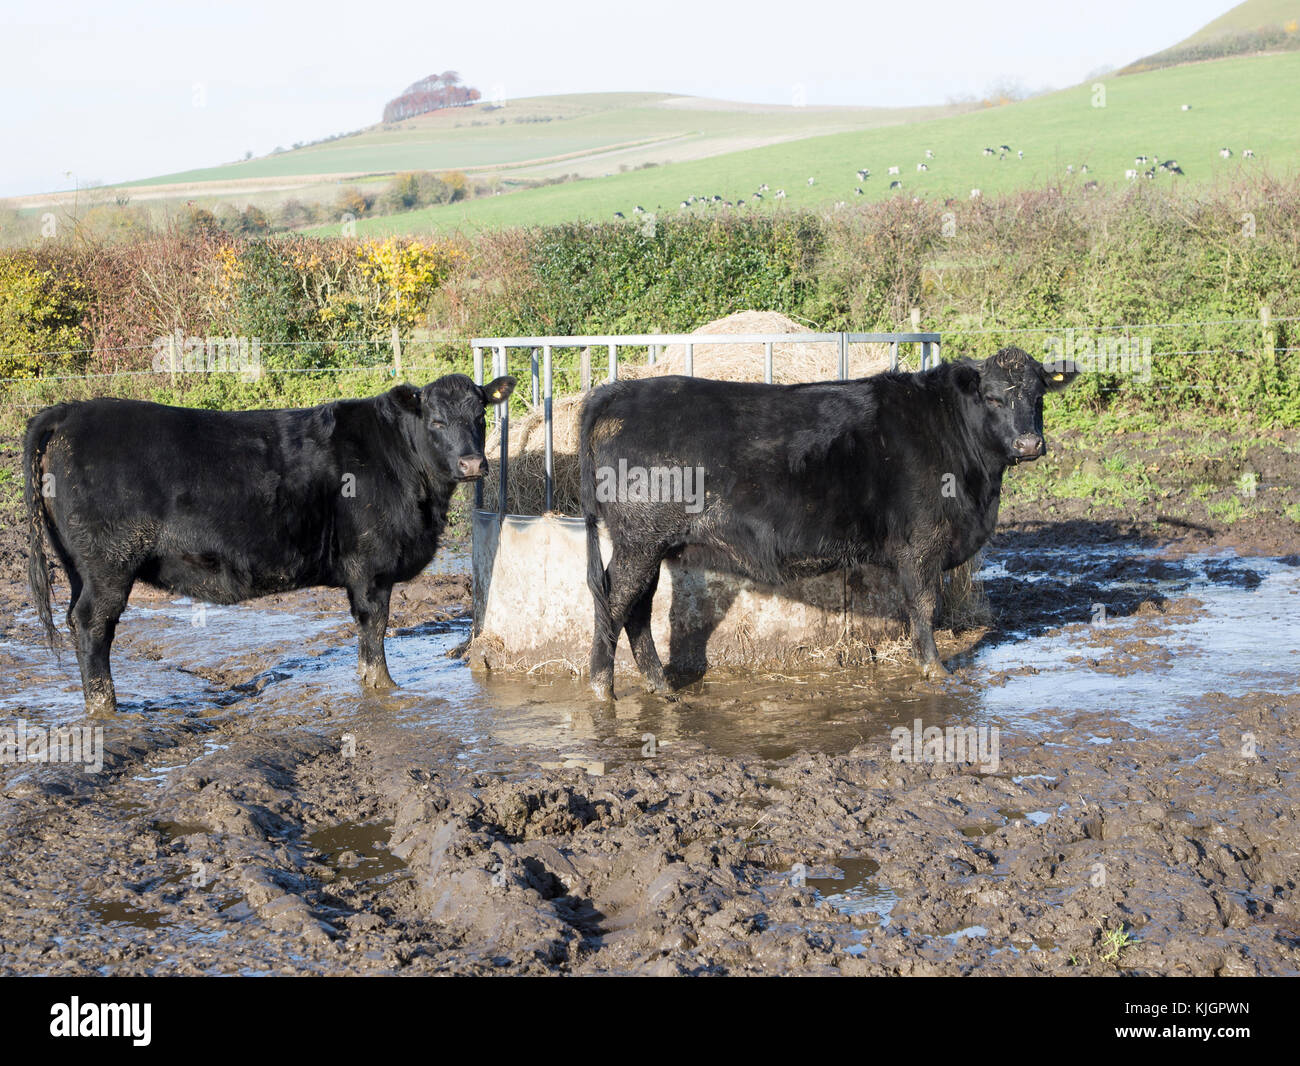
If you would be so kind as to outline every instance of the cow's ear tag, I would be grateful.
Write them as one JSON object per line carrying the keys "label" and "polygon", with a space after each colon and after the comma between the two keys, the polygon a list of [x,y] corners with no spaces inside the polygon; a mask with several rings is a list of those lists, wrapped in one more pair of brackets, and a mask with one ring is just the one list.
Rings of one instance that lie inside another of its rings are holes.
{"label": "cow's ear tag", "polygon": [[1055,373],[1053,376],[1053,380],[1059,382],[1064,380],[1064,375],[1061,373]]}
{"label": "cow's ear tag", "polygon": [[480,386],[480,394],[484,399],[484,403],[500,403],[506,400],[512,393],[517,381],[509,375],[498,378],[484,386]]}

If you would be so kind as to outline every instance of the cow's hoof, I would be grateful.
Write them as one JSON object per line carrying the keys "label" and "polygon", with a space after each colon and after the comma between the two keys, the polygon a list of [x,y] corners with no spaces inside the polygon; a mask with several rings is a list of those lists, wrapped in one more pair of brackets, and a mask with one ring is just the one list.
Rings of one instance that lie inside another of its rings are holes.
{"label": "cow's hoof", "polygon": [[613,702],[615,699],[612,684],[604,681],[593,681],[590,686],[593,693],[597,699],[607,702]]}
{"label": "cow's hoof", "polygon": [[392,690],[398,687],[391,677],[386,667],[381,666],[377,668],[371,667],[362,667],[360,671],[360,679],[363,686],[368,689],[380,692]]}
{"label": "cow's hoof", "polygon": [[115,715],[118,710],[114,688],[111,682],[93,678],[90,683],[82,689],[87,713],[90,717]]}
{"label": "cow's hoof", "polygon": [[110,695],[106,697],[99,696],[86,699],[86,711],[88,717],[109,717],[118,714],[118,707],[114,696]]}
{"label": "cow's hoof", "polygon": [[935,660],[924,665],[922,669],[922,674],[929,680],[936,681],[951,677],[950,673],[940,660]]}
{"label": "cow's hoof", "polygon": [[645,691],[651,695],[657,696],[671,702],[678,702],[679,699],[669,684],[665,681],[651,681],[647,680],[644,684]]}

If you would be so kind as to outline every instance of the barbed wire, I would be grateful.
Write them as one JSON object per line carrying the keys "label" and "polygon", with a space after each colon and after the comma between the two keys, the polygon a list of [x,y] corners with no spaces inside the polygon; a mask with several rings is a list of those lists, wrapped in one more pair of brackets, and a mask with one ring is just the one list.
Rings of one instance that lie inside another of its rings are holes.
{"label": "barbed wire", "polygon": [[[0,351],[0,358],[46,356],[100,354],[118,352],[140,351],[163,347],[160,342],[168,339],[173,335],[165,335],[157,340],[141,344],[21,352]],[[258,341],[260,347],[278,348],[285,347],[322,346],[346,347],[350,345],[391,346],[392,337],[378,338],[323,339],[295,341]],[[400,345],[449,344],[469,344],[468,339],[463,337],[421,337],[398,338]],[[237,334],[183,335],[183,340],[222,341],[249,339]]]}
{"label": "barbed wire", "polygon": [[[35,377],[16,377],[0,378],[0,385],[20,385],[37,386],[46,383],[140,377],[170,378],[175,375],[195,382],[217,374],[246,377],[249,383],[261,377],[296,374],[338,374],[374,372],[395,377],[396,369],[390,362],[360,366],[340,367],[310,367],[213,370],[127,370],[65,375],[43,375]],[[1282,347],[1225,349],[1221,348],[1152,353],[1152,360],[1191,356],[1216,355],[1242,355],[1267,352],[1283,354],[1300,351],[1300,347],[1286,346]],[[1131,372],[1132,362],[1127,370],[1122,367],[1099,366],[1090,372],[1102,374],[1127,374]],[[420,359],[411,359],[411,370],[420,365]],[[900,359],[900,369],[908,361]],[[1084,360],[1074,359],[1077,364]],[[1206,385],[1189,387],[1212,387]]]}
{"label": "barbed wire", "polygon": [[[1265,327],[1260,317],[1183,322],[1106,325],[1059,324],[1037,327],[955,327],[939,331],[944,335],[966,335],[1079,332],[1131,332],[1148,330],[1236,325]],[[0,351],[0,358],[21,358],[97,354],[146,350],[158,347],[174,334],[166,334],[154,341],[140,344],[29,351]],[[261,348],[287,348],[316,346],[345,348],[351,345],[389,347],[392,343],[391,335],[377,338],[354,337],[291,341],[279,340],[258,342]],[[457,344],[470,345],[469,338],[458,336],[423,336],[398,337],[399,345],[406,346]],[[242,334],[184,335],[184,340],[223,341],[242,339]],[[1268,324],[1300,322],[1300,316],[1275,316],[1269,318]]]}
{"label": "barbed wire", "polygon": [[[957,327],[942,330],[942,335],[959,334],[1024,333],[1046,332],[1051,333],[1068,331],[1081,332],[1099,332],[1103,331],[1130,332],[1145,330],[1232,325],[1251,325],[1262,328],[1264,322],[1258,317],[1240,319],[1226,319],[1195,322],[1150,323],[1106,326],[1062,325],[1043,327],[1018,327],[1014,328],[988,327],[965,329]],[[1300,316],[1278,316],[1269,318],[1268,324],[1300,321]]]}

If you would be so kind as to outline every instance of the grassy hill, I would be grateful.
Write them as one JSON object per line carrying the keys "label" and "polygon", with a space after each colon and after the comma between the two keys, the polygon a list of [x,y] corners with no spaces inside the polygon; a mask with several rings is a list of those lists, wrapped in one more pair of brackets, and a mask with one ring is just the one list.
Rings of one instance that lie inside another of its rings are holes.
{"label": "grassy hill", "polygon": [[1159,52],[1139,59],[1118,73],[1126,74],[1186,63],[1210,61],[1232,56],[1300,49],[1300,0],[1246,0],[1182,41]]}
{"label": "grassy hill", "polygon": [[549,180],[603,177],[642,167],[669,165],[818,136],[910,123],[970,110],[974,104],[909,108],[805,107],[749,104],[659,93],[595,93],[530,98],[435,112],[398,123],[377,126],[325,142],[227,165],[190,170],[94,189],[16,197],[1,205],[15,221],[12,240],[32,239],[41,213],[53,208],[85,212],[95,206],[112,221],[112,206],[128,197],[133,213],[144,212],[155,225],[167,217],[185,217],[191,206],[225,214],[252,206],[275,218],[287,199],[312,204],[328,218],[345,182],[374,192],[402,171],[465,171],[473,180],[511,190]]}
{"label": "grassy hill", "polygon": [[1170,47],[1174,49],[1213,40],[1226,35],[1258,29],[1262,27],[1284,27],[1293,20],[1300,20],[1300,0],[1245,0],[1221,16],[1215,19],[1187,38]]}
{"label": "grassy hill", "polygon": [[[778,206],[827,207],[857,199],[858,186],[869,199],[901,194],[889,190],[890,180],[902,181],[901,195],[967,198],[974,187],[987,194],[1064,182],[1122,184],[1137,155],[1179,160],[1185,179],[1160,172],[1157,181],[1212,182],[1248,166],[1291,173],[1300,161],[1300,126],[1276,120],[1300,108],[1300,54],[1292,53],[1165,69],[1105,81],[1105,107],[1095,107],[1091,86],[1081,86],[1013,104],[926,121],[816,137],[574,183],[551,186],[358,222],[359,235],[480,229],[581,219],[607,220],[618,210],[630,217],[637,204],[652,212],[676,212],[687,196],[749,197],[763,182],[771,187],[764,200],[743,210],[769,210]],[[1012,150],[1005,159],[983,156],[983,149],[1007,144]],[[855,174],[863,166],[872,172],[864,183]],[[1231,160],[1217,155],[1224,145],[1234,150]],[[1244,161],[1241,151],[1252,148],[1257,158]],[[896,164],[901,172],[892,180],[886,171]],[[788,195],[780,202],[773,195],[782,187]],[[927,161],[928,172],[916,172],[920,161]],[[316,232],[338,232],[326,225]]]}
{"label": "grassy hill", "polygon": [[952,112],[954,108],[811,108],[752,105],[657,93],[608,93],[540,97],[430,113],[398,124],[377,126],[337,140],[238,163],[144,179],[131,185],[183,184],[418,170],[511,169],[532,176],[553,171],[599,173],[617,170],[619,164],[689,159],[776,141],[918,120]]}

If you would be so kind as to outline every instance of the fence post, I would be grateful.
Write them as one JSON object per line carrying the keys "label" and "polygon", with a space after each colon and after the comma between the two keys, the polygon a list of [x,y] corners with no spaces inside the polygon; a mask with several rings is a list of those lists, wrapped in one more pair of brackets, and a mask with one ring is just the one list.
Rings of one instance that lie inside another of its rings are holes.
{"label": "fence post", "polygon": [[[509,417],[508,399],[497,405],[498,417],[500,428],[500,459],[498,516],[503,518],[507,511],[508,451],[508,429]],[[507,372],[507,349],[502,345],[496,349],[496,357],[497,367],[495,376],[504,376]]]}
{"label": "fence post", "polygon": [[890,341],[890,371],[895,373],[898,369],[898,341]]}
{"label": "fence post", "polygon": [[582,392],[587,392],[591,390],[591,355],[589,347],[584,346],[580,352],[580,387]]}
{"label": "fence post", "polygon": [[687,343],[685,347],[685,366],[686,376],[694,377],[694,347],[693,343]]}
{"label": "fence post", "polygon": [[537,349],[533,348],[530,354],[531,394],[532,407],[536,407],[539,402],[539,374]]}
{"label": "fence post", "polygon": [[554,482],[553,435],[553,384],[551,347],[547,344],[543,349],[543,365],[545,460],[545,482],[546,512],[554,510],[553,494]]}
{"label": "fence post", "polygon": [[[473,363],[475,384],[481,386],[484,382],[484,361],[482,349],[478,347],[473,347]],[[481,479],[475,482],[474,496],[476,509],[482,509],[483,503],[483,483]]]}
{"label": "fence post", "polygon": [[764,377],[764,381],[769,384],[773,383],[774,370],[773,359],[773,342],[769,340],[765,342],[765,351],[764,356],[765,360]]}
{"label": "fence post", "polygon": [[838,336],[838,378],[842,381],[847,379],[848,375],[848,357],[847,334],[841,331]]}
{"label": "fence post", "polygon": [[394,378],[400,380],[402,376],[402,356],[398,324],[394,322],[391,329],[391,343],[393,355],[394,367]]}
{"label": "fence post", "polygon": [[608,347],[608,374],[607,381],[612,382],[616,381],[618,376],[617,371],[617,346],[611,343]]}

